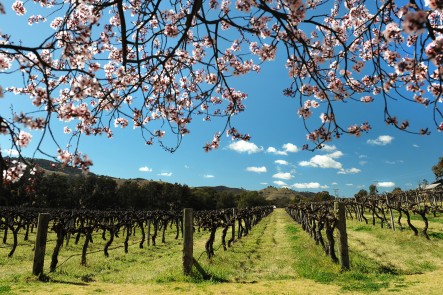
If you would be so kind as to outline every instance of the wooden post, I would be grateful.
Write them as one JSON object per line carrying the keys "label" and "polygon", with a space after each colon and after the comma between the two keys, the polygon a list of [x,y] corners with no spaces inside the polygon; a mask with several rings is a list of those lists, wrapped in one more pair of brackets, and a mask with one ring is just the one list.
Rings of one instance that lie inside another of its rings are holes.
{"label": "wooden post", "polygon": [[[68,221],[68,227],[71,228],[69,227],[74,227],[75,223],[74,216],[74,209],[73,211],[72,209],[71,214],[72,219]],[[66,246],[68,246],[69,245],[71,234],[69,230],[68,233],[66,235]]]}
{"label": "wooden post", "polygon": [[191,275],[193,263],[194,262],[193,253],[193,210],[190,208],[185,208],[183,211],[183,226],[184,230],[183,235],[183,271],[185,275]]}
{"label": "wooden post", "polygon": [[344,202],[334,202],[334,208],[336,213],[337,221],[337,227],[339,234],[339,259],[341,266],[341,270],[349,270],[350,268],[349,253],[347,235],[346,229],[345,206]]}
{"label": "wooden post", "polygon": [[232,241],[235,241],[236,240],[235,231],[235,224],[237,213],[237,209],[235,208],[231,209],[233,210],[233,222],[231,227],[232,229]]}
{"label": "wooden post", "polygon": [[5,227],[3,239],[3,244],[6,244],[7,241],[8,227]]}
{"label": "wooden post", "polygon": [[147,224],[147,245],[150,246],[151,234],[150,235],[151,225],[151,219],[148,219]]}
{"label": "wooden post", "polygon": [[393,211],[389,203],[389,199],[387,193],[386,196],[386,203],[388,208],[390,212],[391,226],[393,231],[397,230],[395,228],[395,223],[394,218]]}
{"label": "wooden post", "polygon": [[38,223],[36,237],[34,254],[33,271],[33,275],[39,276],[43,274],[44,261],[46,244],[48,227],[49,222],[50,218],[50,213],[40,213],[38,216]]}

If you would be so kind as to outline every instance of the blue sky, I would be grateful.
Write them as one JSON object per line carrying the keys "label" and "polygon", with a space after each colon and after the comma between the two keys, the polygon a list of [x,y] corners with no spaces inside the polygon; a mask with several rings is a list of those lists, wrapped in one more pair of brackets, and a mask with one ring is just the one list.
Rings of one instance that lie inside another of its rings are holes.
{"label": "blue sky", "polygon": [[[264,64],[260,74],[252,73],[234,80],[232,84],[248,94],[245,112],[233,118],[233,125],[242,132],[249,133],[252,137],[250,142],[233,141],[224,135],[219,149],[206,153],[203,149],[204,144],[210,141],[215,133],[223,128],[225,120],[203,122],[201,117],[196,117],[190,125],[191,134],[185,136],[179,149],[171,154],[157,145],[147,147],[138,132],[130,127],[114,131],[114,138],[98,137],[83,137],[80,146],[82,152],[89,155],[95,164],[90,171],[99,174],[122,178],[143,178],[197,186],[211,186],[222,185],[257,190],[270,186],[285,187],[301,191],[328,191],[341,197],[351,197],[361,189],[367,189],[372,184],[377,184],[379,191],[390,191],[395,187],[414,189],[423,178],[431,182],[435,179],[431,169],[442,155],[443,135],[433,129],[430,110],[414,103],[394,102],[392,110],[401,112],[399,119],[410,119],[411,128],[429,126],[432,132],[430,136],[411,135],[386,125],[383,120],[383,101],[375,96],[375,102],[370,105],[347,103],[336,106],[337,116],[345,122],[344,126],[369,120],[373,129],[359,138],[344,134],[341,139],[330,142],[321,150],[313,152],[301,150],[301,146],[306,143],[306,132],[297,113],[299,101],[282,95],[282,90],[289,85],[290,80],[284,67],[285,60],[281,50],[275,62]],[[6,117],[12,104],[16,111],[29,108],[32,103],[25,98],[8,93],[0,101],[0,113]],[[63,134],[64,123],[55,122],[53,129],[61,144],[66,144],[67,139]],[[7,137],[0,135],[0,144],[4,153],[11,147]],[[5,88],[15,83],[13,77],[2,76],[1,85]],[[44,142],[45,151],[55,155],[56,147],[49,142]],[[8,19],[0,18],[0,31],[6,30]],[[24,152],[27,157],[32,155],[35,142]],[[320,113],[315,113],[312,119],[317,121]],[[35,139],[39,133],[33,133]]]}

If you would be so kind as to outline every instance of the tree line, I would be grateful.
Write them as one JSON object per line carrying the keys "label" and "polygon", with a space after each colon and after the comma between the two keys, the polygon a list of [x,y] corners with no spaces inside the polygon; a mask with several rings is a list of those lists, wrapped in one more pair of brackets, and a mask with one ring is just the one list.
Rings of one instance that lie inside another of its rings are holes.
{"label": "tree line", "polygon": [[114,209],[131,209],[146,210],[180,208],[188,207],[197,210],[205,210],[229,208],[235,207],[240,208],[269,205],[268,201],[256,191],[239,190],[239,192],[224,191],[208,187],[192,188],[183,184],[152,181],[138,179],[132,180],[118,180],[114,178],[92,174],[84,175],[68,175],[60,173],[46,173],[38,170],[32,177],[24,177],[18,182],[8,184],[0,197],[0,205],[77,209],[84,208],[97,210]]}

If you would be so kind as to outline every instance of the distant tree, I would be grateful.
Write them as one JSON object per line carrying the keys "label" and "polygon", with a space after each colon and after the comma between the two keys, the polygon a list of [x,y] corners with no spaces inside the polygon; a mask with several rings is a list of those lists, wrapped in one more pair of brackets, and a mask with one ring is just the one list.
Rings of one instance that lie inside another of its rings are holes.
{"label": "distant tree", "polygon": [[239,195],[238,200],[237,207],[240,208],[252,207],[269,205],[270,203],[262,196],[256,191],[245,191],[247,192],[243,192]]}
{"label": "distant tree", "polygon": [[396,187],[391,191],[394,193],[402,192],[402,189],[400,187]]}
{"label": "distant tree", "polygon": [[301,201],[307,199],[301,194],[297,193],[291,201],[291,203],[299,203]]}
{"label": "distant tree", "polygon": [[41,207],[60,208],[64,208],[69,207],[72,203],[71,197],[68,193],[70,184],[67,176],[55,173],[53,174],[47,175],[41,179],[41,182],[40,182],[36,192],[39,196],[41,203],[35,205]]}
{"label": "distant tree", "polygon": [[316,193],[312,199],[312,201],[319,202],[331,200],[335,199],[334,198],[334,196],[331,196],[328,191],[324,191]]}
{"label": "distant tree", "polygon": [[288,205],[292,203],[291,200],[291,198],[287,196],[283,196],[283,197],[278,198],[274,200],[268,202],[272,203],[272,205],[274,205],[279,208],[284,208],[288,206]]}
{"label": "distant tree", "polygon": [[68,191],[66,195],[70,200],[70,208],[80,208],[85,207],[88,199],[92,197],[95,188],[97,176],[91,174],[86,176],[85,175],[71,176],[69,178],[69,186]]}
{"label": "distant tree", "polygon": [[216,209],[232,208],[236,207],[236,198],[234,194],[232,193],[224,192],[220,192],[217,197],[217,200]]}
{"label": "distant tree", "polygon": [[376,184],[371,184],[369,187],[369,195],[376,195],[378,192]]}
{"label": "distant tree", "polygon": [[96,183],[92,198],[93,202],[88,208],[92,207],[96,209],[104,209],[115,208],[118,203],[116,195],[117,184],[115,180],[109,177],[98,177]]}
{"label": "distant tree", "polygon": [[443,157],[440,157],[438,163],[432,167],[432,170],[436,178],[436,180],[443,178]]}
{"label": "distant tree", "polygon": [[428,187],[429,183],[427,179],[424,179],[418,182],[418,188],[420,189],[424,189],[427,185]]}
{"label": "distant tree", "polygon": [[144,201],[147,205],[149,210],[150,209],[166,209],[166,205],[162,200],[162,196],[163,186],[161,183],[154,181],[150,181],[146,183],[145,183],[141,186],[141,190]]}
{"label": "distant tree", "polygon": [[364,189],[360,189],[358,193],[354,195],[356,196],[355,197],[363,196],[361,197],[363,197],[368,195],[368,191]]}
{"label": "distant tree", "polygon": [[126,180],[120,185],[118,187],[116,191],[116,200],[118,208],[129,208],[146,209],[150,207],[147,202],[147,198],[144,197],[140,186],[137,181]]}

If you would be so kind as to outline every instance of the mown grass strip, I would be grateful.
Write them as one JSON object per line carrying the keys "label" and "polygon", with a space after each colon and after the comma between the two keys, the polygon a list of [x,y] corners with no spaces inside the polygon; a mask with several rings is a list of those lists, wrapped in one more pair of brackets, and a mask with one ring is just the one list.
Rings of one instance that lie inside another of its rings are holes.
{"label": "mown grass strip", "polygon": [[338,285],[345,291],[372,292],[376,292],[388,287],[390,282],[402,280],[401,276],[398,276],[393,270],[385,268],[376,261],[351,250],[350,252],[351,264],[351,270],[342,272],[341,273],[339,265],[333,263],[325,254],[319,245],[318,247],[307,233],[303,232],[299,226],[294,224],[288,224],[286,227],[287,234],[291,236],[293,254],[295,258],[293,264],[294,269],[304,278],[313,280],[316,282],[327,284],[334,284]]}

